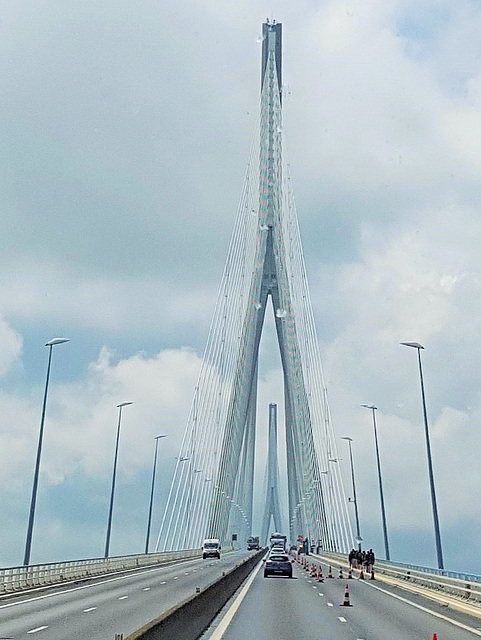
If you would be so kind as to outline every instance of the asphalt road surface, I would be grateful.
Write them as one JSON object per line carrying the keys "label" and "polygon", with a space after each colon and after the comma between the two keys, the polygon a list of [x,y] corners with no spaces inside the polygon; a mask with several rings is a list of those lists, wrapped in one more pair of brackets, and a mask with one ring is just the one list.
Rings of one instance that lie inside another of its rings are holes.
{"label": "asphalt road surface", "polygon": [[126,636],[195,592],[197,587],[204,588],[241,560],[251,554],[245,551],[225,554],[221,559],[196,559],[174,564],[140,569],[134,572],[107,576],[90,582],[66,586],[61,589],[37,591],[0,600],[0,639],[31,640],[113,640],[116,633]]}
{"label": "asphalt road surface", "polygon": [[[294,578],[264,578],[262,562],[204,636],[206,640],[297,640],[432,640],[435,632],[438,640],[466,640],[481,636],[481,621],[424,598],[384,584],[380,581],[335,579],[318,582],[298,565],[294,564]],[[196,587],[205,587],[248,554],[244,552],[224,555],[221,560],[191,560],[173,565],[141,569],[135,572],[104,577],[93,582],[67,586],[61,589],[37,592],[0,600],[0,639],[25,640],[113,640],[116,633],[128,634],[195,592]],[[346,598],[346,585],[349,585],[349,607],[341,606]]]}
{"label": "asphalt road surface", "polygon": [[[209,631],[202,637],[206,640],[244,640],[251,639],[274,640],[432,640],[435,632],[438,640],[471,640],[481,636],[481,620],[454,611],[420,596],[412,595],[400,589],[387,586],[380,581],[333,579],[319,583],[295,563],[293,579],[277,577],[264,578],[261,563],[258,572],[248,580],[244,587],[222,612]],[[349,607],[339,605],[344,603],[347,583],[349,587]]]}

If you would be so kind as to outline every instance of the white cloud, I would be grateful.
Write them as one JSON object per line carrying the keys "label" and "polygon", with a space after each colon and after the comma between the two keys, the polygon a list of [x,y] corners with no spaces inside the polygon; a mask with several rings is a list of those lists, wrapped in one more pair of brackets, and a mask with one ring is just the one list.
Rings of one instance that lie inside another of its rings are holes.
{"label": "white cloud", "polygon": [[[71,2],[67,13],[48,2],[32,10],[10,1],[4,11],[6,34],[2,71],[9,97],[0,110],[5,155],[0,178],[2,233],[0,264],[0,374],[3,378],[0,477],[16,505],[26,502],[35,451],[42,389],[12,373],[31,370],[33,357],[21,344],[48,327],[70,327],[91,345],[103,331],[112,338],[93,363],[82,360],[66,385],[51,382],[41,480],[53,491],[66,487],[77,473],[86,483],[109,480],[119,401],[134,400],[124,413],[119,474],[128,479],[150,468],[154,435],[165,430],[161,454],[173,459],[192,399],[201,358],[180,346],[204,344],[214,306],[257,111],[260,48],[254,40],[271,7],[198,1],[160,7],[149,2],[124,3],[114,17],[102,4]],[[476,460],[481,402],[476,372],[481,368],[480,330],[480,118],[481,92],[479,8],[466,0],[350,1],[326,0],[320,4],[306,0],[300,4],[279,3],[277,19],[284,23],[284,124],[327,377],[338,433],[355,437],[363,515],[375,531],[379,524],[370,416],[357,406],[365,402],[377,403],[389,515],[398,528],[430,530],[426,468],[415,354],[398,346],[400,340],[420,340],[427,348],[423,354],[441,522],[450,528],[473,513],[472,497],[480,483]],[[275,341],[270,334],[261,348],[264,359],[259,408],[260,421],[266,422],[268,401],[282,403]],[[124,340],[122,358],[110,350],[115,339]],[[149,342],[149,352],[138,353],[142,341]],[[54,521],[52,532],[69,529]],[[452,469],[463,469],[452,483]]]}
{"label": "white cloud", "polygon": [[22,338],[19,333],[14,330],[1,316],[0,318],[0,377],[6,374],[9,370],[19,359],[22,349]]}
{"label": "white cloud", "polygon": [[[141,354],[116,362],[114,355],[105,348],[100,351],[98,360],[92,364],[85,381],[75,384],[51,384],[49,390],[42,461],[42,476],[49,485],[61,484],[71,475],[79,472],[89,477],[104,478],[110,476],[118,415],[117,404],[126,401],[134,401],[133,405],[123,409],[120,474],[131,474],[150,465],[153,448],[153,437],[161,431],[168,435],[163,448],[165,456],[173,458],[178,452],[200,365],[200,359],[190,350],[166,350],[151,358]],[[40,393],[36,399],[16,397],[5,394],[2,400],[4,428],[1,433],[3,455],[0,473],[3,485],[7,491],[18,488],[9,481],[11,477],[22,478],[28,486],[36,448],[38,433],[36,426],[40,415]]]}

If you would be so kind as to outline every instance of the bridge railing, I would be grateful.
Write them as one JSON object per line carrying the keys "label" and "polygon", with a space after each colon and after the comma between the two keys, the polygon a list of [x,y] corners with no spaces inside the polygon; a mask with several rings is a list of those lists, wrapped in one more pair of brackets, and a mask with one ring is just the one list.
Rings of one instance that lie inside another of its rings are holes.
{"label": "bridge railing", "polygon": [[26,589],[40,587],[84,579],[115,572],[135,569],[140,567],[153,566],[200,556],[201,551],[197,549],[192,550],[111,557],[107,558],[98,558],[34,565],[5,568],[0,569],[0,594],[12,593]]}
{"label": "bridge railing", "polygon": [[[481,605],[481,576],[469,573],[427,568],[415,565],[376,560],[374,567],[376,577],[380,574],[393,579],[401,583],[416,585],[433,592],[452,596],[475,605]],[[320,554],[325,560],[332,562],[333,566],[348,569],[348,562],[344,555],[332,553],[327,554]]]}

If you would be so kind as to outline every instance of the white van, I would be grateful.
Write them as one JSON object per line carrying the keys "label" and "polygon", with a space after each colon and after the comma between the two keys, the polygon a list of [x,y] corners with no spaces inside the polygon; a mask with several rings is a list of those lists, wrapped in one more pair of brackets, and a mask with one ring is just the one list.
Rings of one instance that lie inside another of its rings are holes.
{"label": "white van", "polygon": [[214,557],[220,559],[220,554],[221,550],[220,539],[205,539],[202,546],[202,555],[203,559],[210,557]]}

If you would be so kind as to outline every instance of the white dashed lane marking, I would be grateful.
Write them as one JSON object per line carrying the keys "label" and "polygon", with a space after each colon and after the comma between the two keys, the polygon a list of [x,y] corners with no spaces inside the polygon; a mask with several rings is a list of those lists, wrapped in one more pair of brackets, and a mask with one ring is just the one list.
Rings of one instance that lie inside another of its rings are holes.
{"label": "white dashed lane marking", "polygon": [[327,606],[332,607],[333,607],[333,603],[329,602],[328,601]]}
{"label": "white dashed lane marking", "polygon": [[128,598],[128,596],[126,595],[124,596],[122,596],[117,599],[119,600],[123,600]]}
{"label": "white dashed lane marking", "polygon": [[89,612],[93,611],[97,609],[97,607],[89,607],[91,608],[84,609],[83,612]]}
{"label": "white dashed lane marking", "polygon": [[147,588],[143,588],[143,591],[148,591],[152,588],[148,587]]}
{"label": "white dashed lane marking", "polygon": [[341,616],[339,617],[338,618],[340,622],[345,622],[343,623],[347,622],[345,618]]}
{"label": "white dashed lane marking", "polygon": [[44,625],[31,630],[26,633],[31,634],[36,633],[38,632],[48,628],[48,625]]}
{"label": "white dashed lane marking", "polygon": [[163,581],[159,584],[163,585],[166,584],[166,581]]}

